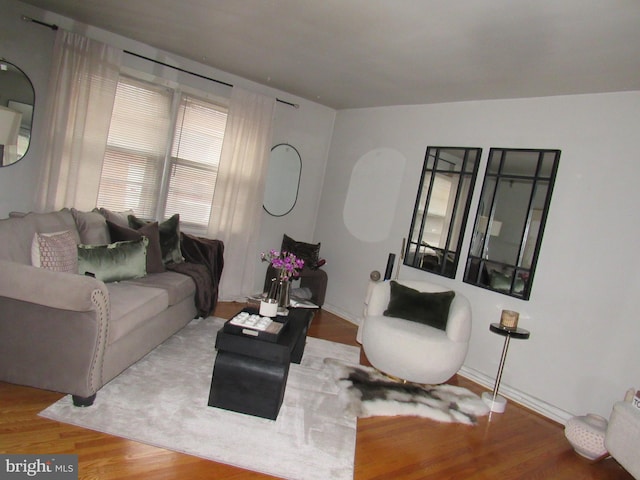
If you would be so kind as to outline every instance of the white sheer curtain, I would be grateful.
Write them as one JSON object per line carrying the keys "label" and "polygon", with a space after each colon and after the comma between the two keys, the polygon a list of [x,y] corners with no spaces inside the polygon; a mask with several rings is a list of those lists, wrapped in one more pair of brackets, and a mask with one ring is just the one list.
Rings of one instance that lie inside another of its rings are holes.
{"label": "white sheer curtain", "polygon": [[122,57],[122,51],[79,35],[59,29],[56,37],[48,90],[46,114],[48,130],[45,134],[45,150],[36,199],[36,207],[42,211],[58,210],[63,207],[75,207],[85,211],[96,206],[98,188]]}
{"label": "white sheer curtain", "polygon": [[246,296],[251,294],[255,280],[255,268],[260,252],[257,252],[257,239],[260,229],[265,180],[272,138],[272,126],[275,107],[275,98],[253,93],[234,87],[231,96],[229,111],[211,212],[208,234],[213,238],[221,239],[225,244],[224,261],[224,269],[219,289],[219,299],[227,301],[246,300]]}

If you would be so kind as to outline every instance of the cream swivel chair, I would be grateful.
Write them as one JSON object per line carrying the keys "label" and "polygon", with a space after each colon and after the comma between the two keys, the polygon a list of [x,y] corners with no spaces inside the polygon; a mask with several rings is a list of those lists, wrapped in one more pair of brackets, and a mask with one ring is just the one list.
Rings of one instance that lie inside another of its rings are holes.
{"label": "cream swivel chair", "polygon": [[[391,280],[374,284],[368,299],[361,328],[361,338],[364,351],[370,363],[376,368],[387,375],[411,382],[426,384],[438,384],[446,382],[460,369],[466,357],[471,333],[471,310],[469,302],[464,296],[457,292],[450,304],[445,330],[421,323],[385,315],[391,298]],[[451,291],[447,287],[424,281],[397,281],[399,285],[421,292],[433,293]],[[416,299],[416,295],[404,297],[399,294],[408,291],[396,285],[394,291],[395,310],[399,302],[409,299],[408,304]]]}

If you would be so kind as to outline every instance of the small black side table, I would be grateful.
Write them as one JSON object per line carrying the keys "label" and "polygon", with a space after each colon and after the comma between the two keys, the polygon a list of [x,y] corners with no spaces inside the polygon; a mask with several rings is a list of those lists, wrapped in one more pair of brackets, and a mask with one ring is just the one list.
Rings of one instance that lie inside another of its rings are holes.
{"label": "small black side table", "polygon": [[511,338],[520,339],[527,339],[531,336],[529,331],[521,328],[514,328],[504,327],[499,323],[490,323],[490,331],[506,337],[505,340],[494,388],[492,393],[486,392],[482,393],[482,399],[489,407],[492,412],[500,413],[504,412],[507,403],[505,398],[498,395],[499,388],[506,358],[510,340]]}

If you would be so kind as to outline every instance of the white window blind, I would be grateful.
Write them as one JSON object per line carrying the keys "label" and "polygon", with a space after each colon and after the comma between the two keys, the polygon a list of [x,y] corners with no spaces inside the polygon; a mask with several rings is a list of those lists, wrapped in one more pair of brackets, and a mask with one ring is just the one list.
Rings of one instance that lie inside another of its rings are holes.
{"label": "white window blind", "polygon": [[[182,229],[195,233],[204,233],[207,229],[227,116],[226,109],[215,104],[183,94],[179,103],[172,101],[176,92],[168,88],[121,76],[117,90],[98,196],[98,205],[118,211],[132,209],[139,217],[165,219],[176,213],[180,214]],[[177,111],[172,111],[173,103],[178,103]]]}
{"label": "white window blind", "polygon": [[98,205],[118,211],[131,209],[138,215],[144,218],[153,218],[156,214],[156,208],[162,177],[162,172],[170,129],[172,92],[168,89],[121,76],[117,88],[98,195]]}
{"label": "white window blind", "polygon": [[180,103],[171,152],[169,186],[165,209],[166,212],[180,212],[181,224],[193,231],[206,230],[210,214],[227,117],[227,113],[213,104],[183,95]]}

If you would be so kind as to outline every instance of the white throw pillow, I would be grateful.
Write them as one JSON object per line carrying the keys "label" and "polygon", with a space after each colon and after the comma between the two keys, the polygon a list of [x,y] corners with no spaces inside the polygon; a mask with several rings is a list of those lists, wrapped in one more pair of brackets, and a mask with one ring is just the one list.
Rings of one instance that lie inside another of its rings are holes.
{"label": "white throw pillow", "polygon": [[62,231],[64,232],[46,233],[35,233],[32,243],[31,250],[31,257],[33,266],[59,272],[77,273],[78,269],[78,257],[76,239],[71,231]]}

